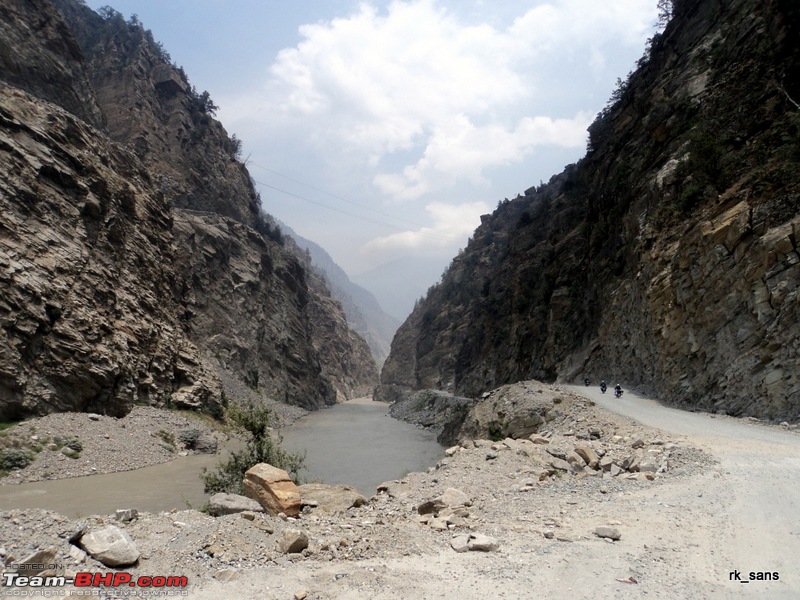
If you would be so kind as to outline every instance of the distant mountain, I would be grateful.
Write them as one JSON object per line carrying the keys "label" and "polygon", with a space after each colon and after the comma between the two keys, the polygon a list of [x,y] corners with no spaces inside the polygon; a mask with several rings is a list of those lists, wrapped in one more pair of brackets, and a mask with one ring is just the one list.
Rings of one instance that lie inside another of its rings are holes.
{"label": "distant mountain", "polygon": [[414,257],[403,257],[383,264],[371,270],[353,277],[355,282],[371,291],[389,314],[402,320],[406,318],[412,311],[417,300],[423,297],[430,286],[438,281],[448,261],[433,260],[428,258]]}
{"label": "distant mountain", "polygon": [[321,246],[301,236],[283,222],[278,222],[281,229],[288,235],[293,238],[299,247],[309,252],[312,265],[325,280],[334,298],[340,302],[351,327],[365,339],[377,364],[381,366],[388,355],[393,336],[400,324],[400,320],[386,313],[374,295],[367,290],[353,282],[345,272]]}

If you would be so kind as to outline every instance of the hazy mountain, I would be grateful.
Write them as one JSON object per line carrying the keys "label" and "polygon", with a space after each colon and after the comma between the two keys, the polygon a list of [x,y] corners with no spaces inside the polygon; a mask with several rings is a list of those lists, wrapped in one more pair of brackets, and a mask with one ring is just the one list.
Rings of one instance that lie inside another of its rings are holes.
{"label": "hazy mountain", "polygon": [[353,276],[354,281],[372,292],[387,312],[401,320],[408,316],[412,311],[417,300],[423,297],[430,286],[439,280],[444,268],[441,262],[421,257],[406,257],[393,260],[383,264],[369,271]]}

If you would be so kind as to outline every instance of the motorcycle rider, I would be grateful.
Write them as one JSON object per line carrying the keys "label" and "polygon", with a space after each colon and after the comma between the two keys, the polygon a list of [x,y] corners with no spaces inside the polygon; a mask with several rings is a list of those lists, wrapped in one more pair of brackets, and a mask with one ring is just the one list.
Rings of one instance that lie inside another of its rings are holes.
{"label": "motorcycle rider", "polygon": [[605,393],[607,389],[607,386],[605,381],[603,379],[600,384],[600,388],[602,393]]}
{"label": "motorcycle rider", "polygon": [[620,384],[618,383],[617,383],[614,389],[616,391],[614,392],[616,397],[620,397],[622,394],[622,389]]}

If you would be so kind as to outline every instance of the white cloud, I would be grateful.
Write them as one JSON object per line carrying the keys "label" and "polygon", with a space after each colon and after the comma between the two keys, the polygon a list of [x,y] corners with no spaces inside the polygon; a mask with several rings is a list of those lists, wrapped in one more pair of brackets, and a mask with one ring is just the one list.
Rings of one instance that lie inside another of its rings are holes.
{"label": "white cloud", "polygon": [[563,76],[581,78],[606,66],[611,52],[621,44],[640,44],[651,30],[655,15],[654,0],[553,0],[536,4],[507,25],[466,22],[459,14],[460,3],[431,0],[397,0],[381,11],[366,2],[350,16],[300,27],[302,41],[295,47],[282,50],[268,70],[270,79],[259,92],[226,101],[225,121],[261,123],[268,135],[299,138],[329,163],[339,162],[358,163],[362,177],[391,198],[405,200],[419,198],[463,182],[486,184],[486,169],[520,162],[538,146],[582,147],[590,115],[575,108],[566,113],[543,73],[558,70],[561,64],[583,69],[580,74]]}
{"label": "white cloud", "polygon": [[401,173],[380,173],[372,180],[379,189],[390,196],[401,199],[413,199],[449,186],[462,179],[478,185],[488,183],[483,175],[485,167],[518,163],[534,147],[540,145],[557,145],[567,147],[584,147],[586,140],[586,129],[592,119],[585,113],[580,113],[572,119],[553,119],[549,117],[524,117],[512,131],[496,123],[477,128],[465,115],[460,115],[435,128],[429,138],[423,155],[416,164],[405,167]]}
{"label": "white cloud", "polygon": [[490,209],[486,203],[480,202],[458,204],[430,203],[425,208],[433,223],[430,227],[423,227],[414,231],[406,231],[375,238],[366,243],[362,248],[362,254],[390,253],[400,250],[414,250],[422,248],[439,247],[452,248],[463,242],[475,229],[480,224],[480,215],[488,213]]}

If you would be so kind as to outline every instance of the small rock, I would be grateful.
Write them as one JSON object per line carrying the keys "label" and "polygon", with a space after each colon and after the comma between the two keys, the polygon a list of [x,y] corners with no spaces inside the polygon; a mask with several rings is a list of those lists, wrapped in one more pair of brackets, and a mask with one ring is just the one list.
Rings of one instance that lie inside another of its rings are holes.
{"label": "small rock", "polygon": [[454,537],[450,542],[452,549],[459,553],[461,553],[469,551],[469,543],[470,537],[467,533],[467,535],[459,535]]}
{"label": "small rock", "polygon": [[76,546],[70,545],[69,555],[76,563],[80,564],[86,560],[87,554],[82,550]]}
{"label": "small rock", "polygon": [[216,493],[209,499],[208,506],[208,513],[213,516],[217,517],[230,514],[240,513],[245,511],[264,513],[264,508],[255,500],[242,495],[222,493]]}
{"label": "small rock", "polygon": [[550,530],[546,530],[543,534],[546,539],[554,539],[555,536],[554,531]]}
{"label": "small rock", "polygon": [[602,538],[607,538],[615,541],[621,539],[621,534],[618,529],[610,526],[598,526],[595,530],[595,535]]}
{"label": "small rock", "polygon": [[92,413],[90,413],[87,415],[90,420],[95,421],[99,421],[100,419],[100,415]]}
{"label": "small rock", "polygon": [[227,582],[232,581],[239,578],[240,573],[237,569],[233,568],[228,568],[217,571],[214,576],[216,580],[223,582]]}
{"label": "small rock", "polygon": [[48,547],[47,549],[36,552],[16,562],[16,570],[22,574],[32,576],[41,573],[46,565],[52,564],[55,558],[57,551],[57,547]]}
{"label": "small rock", "polygon": [[491,450],[487,452],[485,456],[485,460],[493,460],[497,458],[498,456],[497,452],[493,450]]}
{"label": "small rock", "polygon": [[482,534],[470,534],[468,544],[469,551],[479,551],[486,552],[495,551],[500,547],[496,539]]}
{"label": "small rock", "polygon": [[284,530],[278,543],[280,551],[286,554],[293,553],[300,553],[308,547],[309,541],[307,535],[303,532],[297,529],[291,528]]}
{"label": "small rock", "polygon": [[461,490],[454,488],[447,488],[441,497],[441,501],[444,505],[449,507],[464,506],[469,506],[471,503],[468,496]]}
{"label": "small rock", "polygon": [[129,508],[131,509],[117,509],[115,512],[115,517],[117,521],[126,522],[130,522],[138,518],[139,514],[137,509]]}
{"label": "small rock", "polygon": [[631,445],[632,449],[636,449],[644,447],[645,443],[642,439],[636,439]]}
{"label": "small rock", "polygon": [[594,450],[588,446],[577,446],[574,451],[583,460],[586,465],[599,464],[599,458]]}

